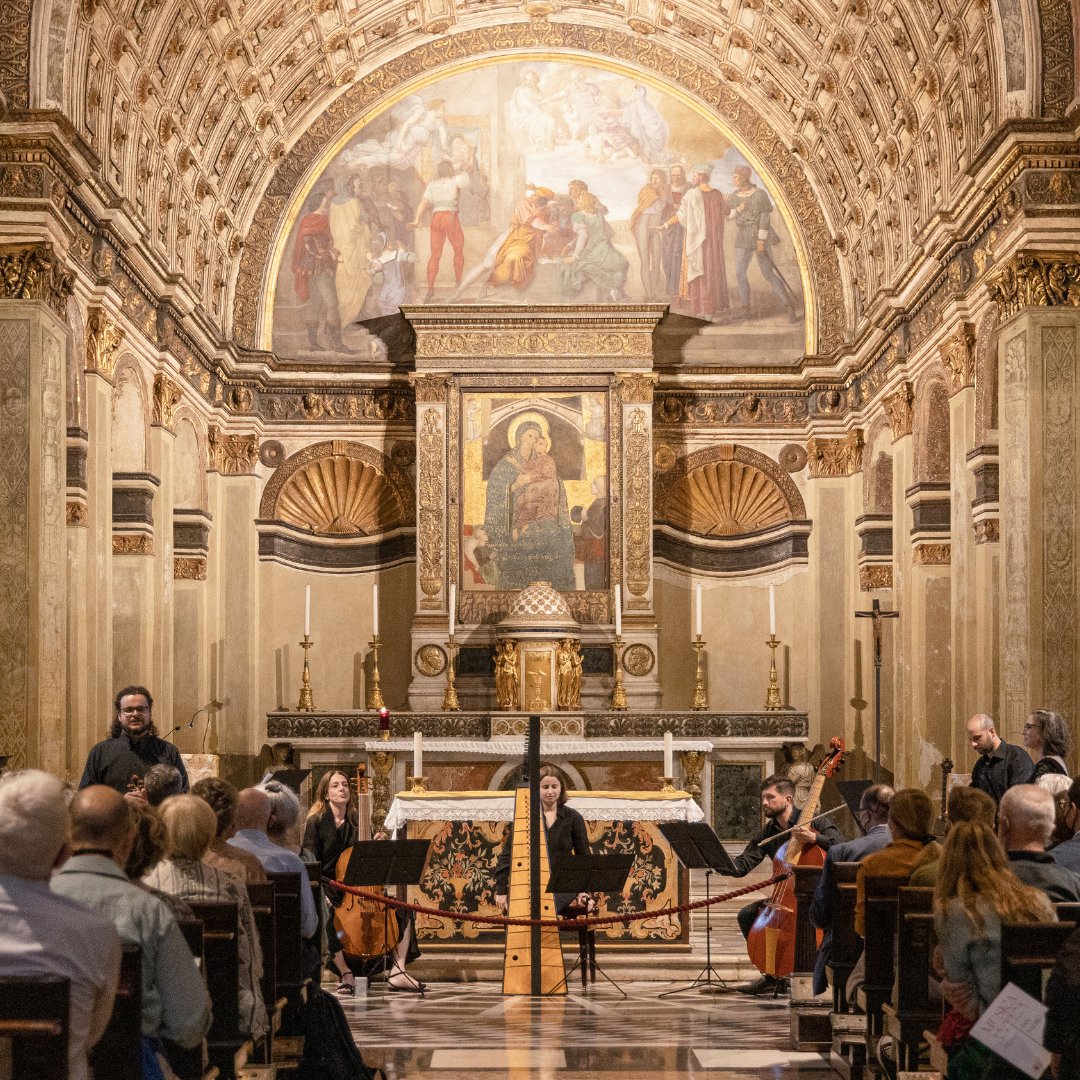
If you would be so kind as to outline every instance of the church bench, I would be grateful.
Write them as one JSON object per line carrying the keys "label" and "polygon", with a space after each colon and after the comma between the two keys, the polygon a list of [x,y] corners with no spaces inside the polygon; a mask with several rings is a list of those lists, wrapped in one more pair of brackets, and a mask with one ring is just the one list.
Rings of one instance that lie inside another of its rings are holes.
{"label": "church bench", "polygon": [[306,981],[304,970],[304,945],[301,932],[301,911],[300,890],[303,883],[297,872],[267,872],[267,878],[274,887],[276,994],[286,999],[287,1003],[283,1010],[281,1024],[274,1041],[274,1059],[281,1054],[299,1054],[299,1038],[301,1033],[299,1017]]}
{"label": "church bench", "polygon": [[70,985],[68,978],[57,976],[0,976],[0,1045],[5,1046],[4,1055],[11,1063],[11,1077],[46,1077],[64,1080],[69,1076],[68,1059]]}
{"label": "church bench", "polygon": [[905,886],[899,890],[897,916],[896,947],[896,980],[892,1000],[883,1005],[883,1031],[893,1038],[899,1070],[914,1071],[918,1069],[924,1028],[937,1025],[943,1012],[940,1002],[931,999],[932,955],[935,940],[933,913],[933,889]]}
{"label": "church bench", "polygon": [[[207,1047],[206,1040],[202,1040],[195,1048],[183,1048],[164,1039],[164,1053],[173,1071],[179,1080],[218,1080],[220,1070],[207,1064]],[[205,979],[205,964],[203,940],[203,922],[199,919],[177,919],[178,925]]]}
{"label": "church bench", "polygon": [[1075,929],[1074,923],[1006,923],[1001,926],[1001,969],[1002,987],[1010,981],[1038,1000],[1042,1000],[1045,978],[1053,967],[1062,948]]}
{"label": "church bench", "polygon": [[89,1055],[90,1071],[95,1080],[142,1080],[142,955],[140,946],[123,944],[119,980],[110,1020],[101,1038]]}
{"label": "church bench", "polygon": [[248,883],[247,889],[256,928],[259,938],[263,961],[263,973],[260,985],[267,1011],[270,1027],[266,1037],[257,1043],[255,1049],[255,1061],[265,1063],[271,1059],[273,1037],[280,1027],[284,999],[279,1001],[277,987],[275,915],[275,890],[272,882]]}
{"label": "church bench", "polygon": [[832,984],[834,1013],[845,1014],[849,1012],[850,1004],[847,999],[846,985],[851,972],[857,962],[862,950],[862,944],[854,929],[854,919],[856,900],[856,884],[859,862],[837,863],[833,866],[831,908],[833,914],[831,959],[828,968]]}
{"label": "church bench", "polygon": [[894,978],[898,901],[900,888],[907,885],[907,876],[889,875],[885,876],[866,877],[864,883],[864,981],[858,993],[858,1003],[867,1016],[867,1034],[874,1042],[881,1033],[882,1007],[892,996]]}
{"label": "church bench", "polygon": [[238,905],[232,902],[192,901],[188,904],[203,924],[204,973],[211,1002],[212,1022],[207,1041],[209,1062],[218,1068],[223,1080],[232,1080],[246,1059],[250,1046],[247,1035],[240,1030],[239,1001],[239,922]]}
{"label": "church bench", "polygon": [[794,869],[794,891],[796,906],[796,924],[793,968],[791,976],[791,1009],[790,1014],[792,1046],[799,1051],[826,1050],[831,1043],[830,1003],[816,998],[812,990],[813,972],[817,954],[819,933],[809,920],[809,908],[823,872],[822,866],[804,866],[796,865]]}

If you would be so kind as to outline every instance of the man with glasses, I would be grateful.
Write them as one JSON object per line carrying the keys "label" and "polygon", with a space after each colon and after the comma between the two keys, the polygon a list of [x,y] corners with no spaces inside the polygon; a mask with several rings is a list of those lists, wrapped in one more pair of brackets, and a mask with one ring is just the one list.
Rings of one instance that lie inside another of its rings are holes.
{"label": "man with glasses", "polygon": [[152,719],[152,695],[143,686],[128,686],[118,693],[115,700],[115,717],[111,726],[110,737],[98,743],[90,750],[79,789],[95,784],[106,785],[128,796],[142,801],[142,778],[154,765],[165,764],[177,769],[181,777],[181,791],[186,794],[189,788],[188,777],[180,754],[174,745],[159,738]]}
{"label": "man with glasses", "polygon": [[1069,808],[1064,819],[1064,827],[1074,835],[1052,849],[1053,858],[1057,864],[1080,874],[1080,779],[1073,781],[1069,790]]}

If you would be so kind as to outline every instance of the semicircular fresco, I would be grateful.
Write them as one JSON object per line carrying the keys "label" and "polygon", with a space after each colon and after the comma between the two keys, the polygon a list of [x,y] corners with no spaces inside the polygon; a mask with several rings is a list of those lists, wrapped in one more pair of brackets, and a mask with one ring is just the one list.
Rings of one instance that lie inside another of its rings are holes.
{"label": "semicircular fresco", "polygon": [[376,329],[405,303],[504,303],[511,304],[660,302],[710,328],[708,354],[721,364],[793,363],[805,351],[804,297],[797,253],[774,194],[722,129],[676,97],[624,74],[581,61],[513,60],[447,75],[367,120],[321,172],[285,234],[273,293],[272,344],[280,358],[362,363],[373,354],[364,330]]}

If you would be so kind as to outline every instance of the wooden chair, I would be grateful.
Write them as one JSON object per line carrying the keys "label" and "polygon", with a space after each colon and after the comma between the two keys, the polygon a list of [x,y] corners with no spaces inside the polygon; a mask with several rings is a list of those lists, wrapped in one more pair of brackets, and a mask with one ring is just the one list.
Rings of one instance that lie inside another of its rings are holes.
{"label": "wooden chair", "polygon": [[122,953],[119,982],[109,1023],[101,1039],[92,1050],[89,1056],[90,1069],[95,1080],[142,1080],[142,962],[141,947],[125,943]]}
{"label": "wooden chair", "polygon": [[[207,1053],[205,1040],[201,1041],[196,1047],[190,1048],[181,1047],[165,1039],[163,1045],[164,1054],[175,1074],[182,1080],[203,1080],[207,1069]],[[205,979],[205,963],[203,941],[203,923],[199,920],[185,920],[177,919],[178,925]]]}
{"label": "wooden chair", "polygon": [[280,1026],[283,1003],[278,1001],[277,992],[275,915],[275,892],[273,883],[248,883],[247,888],[263,959],[263,974],[260,984],[270,1024],[268,1035],[256,1045],[255,1061],[262,1063],[270,1062],[273,1036]]}
{"label": "wooden chair", "polygon": [[0,976],[0,1039],[10,1042],[11,1077],[47,1077],[51,1080],[64,1080],[68,1078],[70,984],[66,977],[54,976]]}
{"label": "wooden chair", "polygon": [[906,886],[899,889],[898,902],[896,946],[896,982],[893,1000],[883,1005],[883,1025],[885,1033],[893,1037],[899,1071],[913,1071],[918,1070],[923,1040],[923,1031],[928,1027],[936,1027],[942,1016],[941,1004],[931,1000],[930,989],[932,952],[936,940],[932,913],[933,889]]}

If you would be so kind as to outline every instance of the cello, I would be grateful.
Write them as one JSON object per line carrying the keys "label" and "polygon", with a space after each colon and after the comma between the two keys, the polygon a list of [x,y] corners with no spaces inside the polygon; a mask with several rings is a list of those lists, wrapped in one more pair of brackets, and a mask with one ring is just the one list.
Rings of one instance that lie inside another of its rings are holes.
{"label": "cello", "polygon": [[[773,875],[789,873],[785,879],[776,883],[768,900],[759,913],[747,937],[747,949],[750,960],[762,974],[779,979],[788,977],[794,968],[796,921],[795,881],[792,868],[797,865],[810,866],[824,866],[825,852],[816,844],[807,845],[796,835],[792,835],[779,849],[773,859]],[[818,769],[806,803],[800,813],[800,821],[810,822],[818,812],[824,782],[841,766],[845,747],[842,738],[833,738],[830,743],[830,751]]]}
{"label": "cello", "polygon": [[[358,967],[362,969],[373,961],[379,961],[397,946],[400,935],[397,918],[378,902],[344,892],[342,901],[334,910],[334,932],[350,968]],[[357,841],[372,840],[371,823],[371,794],[365,768],[362,764],[357,767],[356,781],[357,797]],[[350,844],[340,855],[335,866],[335,880],[343,881],[354,850]],[[379,886],[365,886],[365,892],[384,894],[385,890]]]}

